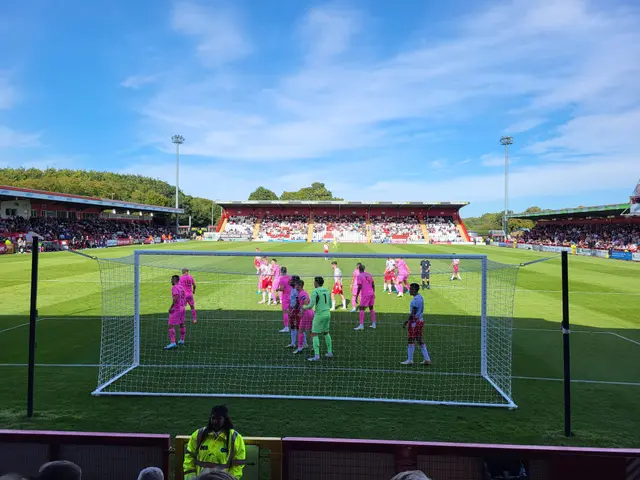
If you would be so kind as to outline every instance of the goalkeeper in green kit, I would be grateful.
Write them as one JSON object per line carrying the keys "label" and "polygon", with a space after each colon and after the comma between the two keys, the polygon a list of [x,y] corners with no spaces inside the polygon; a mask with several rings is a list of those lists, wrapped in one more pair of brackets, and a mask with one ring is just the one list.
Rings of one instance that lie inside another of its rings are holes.
{"label": "goalkeeper in green kit", "polygon": [[323,334],[327,347],[326,357],[330,358],[333,357],[332,344],[332,340],[329,333],[330,325],[330,314],[331,302],[330,293],[327,289],[323,287],[324,281],[323,277],[318,276],[314,278],[314,289],[310,295],[310,303],[302,307],[307,310],[315,307],[315,313],[312,325],[312,337],[314,352],[314,356],[308,359],[310,361],[320,361],[320,340],[318,335]]}

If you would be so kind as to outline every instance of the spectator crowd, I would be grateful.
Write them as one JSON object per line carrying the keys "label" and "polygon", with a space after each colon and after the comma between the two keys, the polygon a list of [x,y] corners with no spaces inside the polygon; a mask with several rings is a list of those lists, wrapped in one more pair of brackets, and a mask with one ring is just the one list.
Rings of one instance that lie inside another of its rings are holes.
{"label": "spectator crowd", "polygon": [[99,218],[73,219],[64,219],[44,217],[37,217],[25,218],[18,216],[0,220],[0,242],[4,243],[8,240],[13,243],[19,245],[34,233],[46,242],[52,242],[67,241],[72,248],[91,248],[107,246],[107,240],[115,240],[124,238],[145,239],[152,237],[161,237],[168,238],[171,234],[171,228],[152,223]]}
{"label": "spectator crowd", "polygon": [[445,217],[429,217],[425,219],[425,222],[429,236],[430,241],[437,242],[459,242],[463,240],[452,217],[449,216]]}
{"label": "spectator crowd", "polygon": [[372,240],[375,243],[380,243],[393,239],[424,240],[424,236],[422,232],[419,220],[416,216],[408,215],[410,216],[401,216],[393,218],[387,217],[374,217],[371,222]]}
{"label": "spectator crowd", "polygon": [[571,224],[542,224],[537,225],[530,231],[523,234],[522,241],[532,244],[545,245],[570,246],[574,244],[579,248],[591,249],[618,250],[636,252],[640,243],[640,223],[615,223]]}
{"label": "spectator crowd", "polygon": [[227,220],[224,230],[221,235],[222,238],[227,237],[235,237],[252,238],[255,226],[257,220],[255,216],[238,216],[232,215]]}
{"label": "spectator crowd", "polygon": [[258,235],[258,240],[262,241],[275,240],[283,240],[306,241],[308,233],[308,217],[303,215],[291,215],[281,216],[265,215],[260,222],[260,227]]}
{"label": "spectator crowd", "polygon": [[326,215],[316,215],[314,218],[313,241],[322,241],[335,239],[340,242],[356,242],[361,243],[366,242],[367,236],[367,225],[365,216],[349,215],[338,216]]}

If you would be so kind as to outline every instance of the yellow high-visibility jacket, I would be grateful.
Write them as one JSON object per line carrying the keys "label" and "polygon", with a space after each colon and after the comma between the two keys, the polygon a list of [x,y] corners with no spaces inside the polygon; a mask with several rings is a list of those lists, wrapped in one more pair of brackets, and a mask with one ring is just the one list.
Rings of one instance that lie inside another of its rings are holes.
{"label": "yellow high-visibility jacket", "polygon": [[[217,436],[212,432],[205,434],[207,428],[201,428],[193,433],[187,445],[183,463],[184,479],[188,480],[196,477],[205,469],[222,469],[240,480],[246,460],[246,451],[243,437],[233,429],[229,431],[231,441],[227,442],[227,432],[222,432]],[[227,443],[230,448],[227,450]]]}

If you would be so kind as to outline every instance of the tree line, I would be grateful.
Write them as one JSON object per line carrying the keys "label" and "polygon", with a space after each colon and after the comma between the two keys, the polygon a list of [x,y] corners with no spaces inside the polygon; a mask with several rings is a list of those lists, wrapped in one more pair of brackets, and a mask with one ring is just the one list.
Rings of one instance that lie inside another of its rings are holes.
{"label": "tree line", "polygon": [[[503,230],[503,226],[504,212],[498,212],[496,213],[486,213],[481,216],[464,218],[464,223],[469,231],[473,231],[481,235],[487,235],[489,230]],[[510,233],[520,229],[532,229],[536,225],[534,221],[523,219],[509,219],[508,225]],[[526,209],[524,213],[538,213],[544,211],[535,205]],[[512,211],[507,212],[510,214],[516,213]]]}
{"label": "tree line", "polygon": [[[0,169],[0,185],[4,185],[78,195],[95,197],[160,206],[170,207],[175,206],[175,187],[164,181],[140,175],[81,170],[48,168],[44,170],[34,168]],[[212,200],[188,195],[179,190],[179,204],[185,211],[186,216],[191,215],[193,226],[207,226],[211,221]],[[214,209],[214,223],[220,218],[221,208],[216,205]]]}
{"label": "tree line", "polygon": [[275,192],[262,186],[260,186],[249,195],[248,200],[267,201],[272,201],[281,200],[286,201],[290,200],[305,201],[342,201],[343,198],[334,197],[331,191],[327,189],[324,183],[314,182],[311,186],[302,188],[296,191],[284,191],[279,197]]}

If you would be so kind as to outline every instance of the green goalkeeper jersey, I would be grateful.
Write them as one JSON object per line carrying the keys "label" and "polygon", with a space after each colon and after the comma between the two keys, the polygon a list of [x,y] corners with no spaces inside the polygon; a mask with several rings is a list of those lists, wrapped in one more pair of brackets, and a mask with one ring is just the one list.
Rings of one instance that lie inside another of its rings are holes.
{"label": "green goalkeeper jersey", "polygon": [[331,296],[329,290],[323,287],[320,287],[313,290],[310,295],[310,304],[304,307],[306,309],[310,309],[315,307],[316,314],[327,313],[330,311],[331,305]]}

